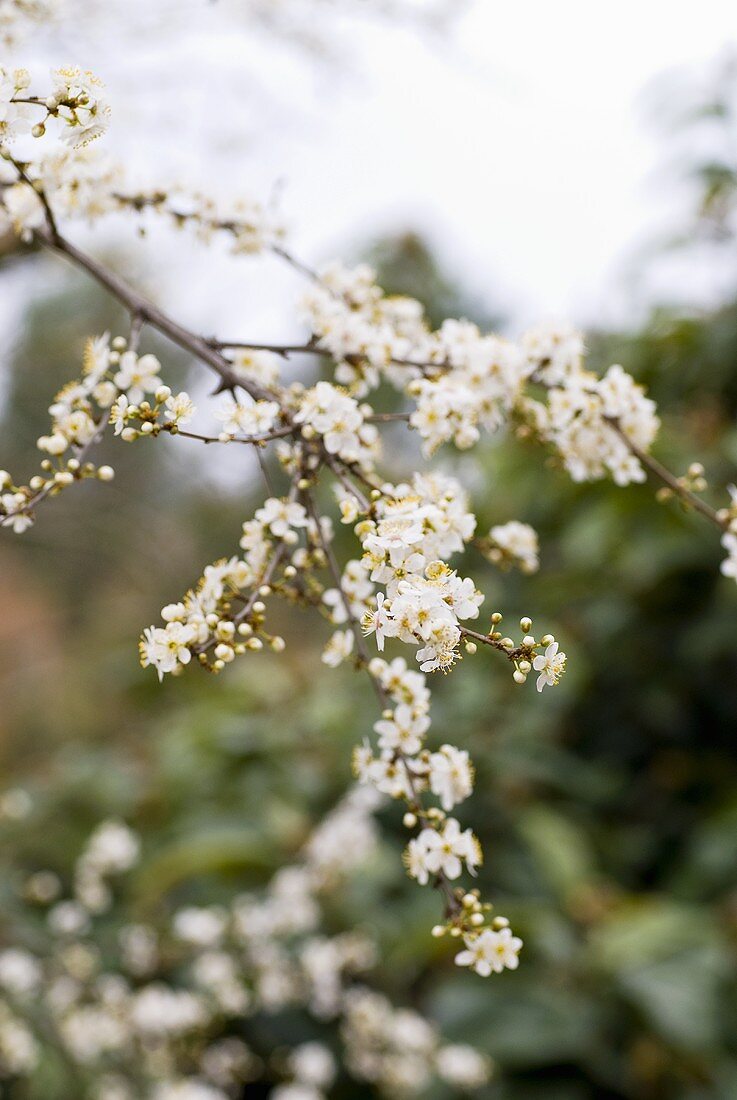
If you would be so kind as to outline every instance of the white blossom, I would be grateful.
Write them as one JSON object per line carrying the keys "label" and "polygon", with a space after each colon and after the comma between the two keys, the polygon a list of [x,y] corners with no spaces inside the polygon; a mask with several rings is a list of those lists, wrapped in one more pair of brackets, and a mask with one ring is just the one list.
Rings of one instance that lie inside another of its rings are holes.
{"label": "white blossom", "polygon": [[492,973],[500,973],[505,969],[516,969],[519,964],[518,954],[523,945],[522,940],[512,934],[510,928],[506,927],[497,931],[487,928],[476,936],[467,936],[463,939],[467,948],[455,956],[456,965],[472,967],[480,976],[486,977]]}

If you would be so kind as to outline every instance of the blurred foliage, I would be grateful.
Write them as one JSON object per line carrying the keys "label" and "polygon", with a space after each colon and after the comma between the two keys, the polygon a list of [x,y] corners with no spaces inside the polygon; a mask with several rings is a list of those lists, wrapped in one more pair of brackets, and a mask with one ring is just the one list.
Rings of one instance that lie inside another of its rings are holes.
{"label": "blurred foliage", "polygon": [[[405,880],[397,856],[403,837],[398,811],[387,810],[381,859],[334,904],[334,926],[369,925],[383,945],[375,981],[401,1003],[411,1001],[441,1021],[447,1035],[479,1044],[499,1065],[487,1100],[718,1100],[737,1095],[737,760],[733,743],[737,702],[737,588],[719,575],[720,548],[714,532],[674,505],[656,505],[652,485],[621,490],[608,483],[576,486],[533,445],[500,436],[483,451],[483,476],[460,455],[440,457],[470,484],[483,530],[514,517],[532,523],[541,535],[542,565],[538,576],[498,575],[477,558],[463,563],[487,593],[486,613],[498,606],[512,620],[534,612],[537,628],[554,631],[569,654],[569,671],[558,689],[541,696],[512,684],[507,668],[482,654],[436,682],[433,737],[467,746],[477,765],[476,792],[463,811],[490,853],[481,884],[527,941],[520,970],[482,982],[456,970],[446,946],[427,935],[438,899]],[[8,900],[19,872],[51,867],[65,874],[89,830],[102,816],[122,815],[144,835],[144,859],[134,885],[134,919],[175,903],[213,901],[232,884],[256,884],[297,851],[308,829],[348,783],[350,748],[371,729],[373,704],[359,677],[322,668],[313,623],[284,611],[283,631],[291,641],[283,657],[253,656],[214,682],[197,672],[162,686],[137,666],[136,633],[195,578],[203,563],[232,550],[260,487],[225,491],[208,479],[196,447],[170,439],[128,447],[114,439],[107,455],[119,474],[111,486],[88,485],[47,506],[28,535],[0,540],[0,750],[7,786],[22,785],[34,797],[31,819],[1,825]],[[619,361],[649,386],[665,418],[657,453],[680,472],[697,456],[720,487],[737,467],[737,301],[698,318],[657,311],[638,332],[591,334],[592,367]],[[116,323],[102,299],[74,283],[30,306],[12,356],[0,431],[2,466],[26,468],[53,385],[75,374],[84,335]],[[377,245],[372,254],[386,288],[418,294],[434,317],[478,311],[439,269],[421,238],[409,234]],[[167,371],[184,380],[189,366],[166,350]],[[58,1100],[58,1084],[51,1080],[36,1100]],[[396,442],[394,470],[414,461]]]}

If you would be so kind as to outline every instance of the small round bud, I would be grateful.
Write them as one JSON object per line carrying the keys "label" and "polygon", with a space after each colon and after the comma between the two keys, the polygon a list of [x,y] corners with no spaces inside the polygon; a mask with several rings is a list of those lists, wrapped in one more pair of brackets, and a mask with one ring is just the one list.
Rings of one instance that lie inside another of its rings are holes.
{"label": "small round bud", "polygon": [[233,648],[229,645],[222,643],[215,648],[215,655],[219,662],[230,662],[234,659],[235,655]]}
{"label": "small round bud", "polygon": [[518,684],[524,684],[527,678],[525,674],[518,670],[514,670],[513,677],[514,681]]}
{"label": "small round bud", "polygon": [[473,913],[470,918],[470,923],[475,926],[479,926],[483,924],[485,919],[482,913]]}
{"label": "small round bud", "polygon": [[554,636],[550,634],[547,634],[542,637],[541,642],[542,645],[547,646],[554,642]]}
{"label": "small round bud", "polygon": [[29,488],[35,492],[43,488],[45,484],[44,478],[39,475],[34,475],[29,482]]}
{"label": "small round bud", "polygon": [[502,621],[503,615],[499,612],[494,612],[491,616],[491,623],[497,624]]}
{"label": "small round bud", "polygon": [[72,474],[66,471],[60,471],[54,476],[54,481],[61,486],[67,486],[73,484],[74,478]]}
{"label": "small round bud", "polygon": [[107,482],[112,481],[115,475],[114,470],[110,465],[103,465],[98,468],[97,473],[97,477],[102,481]]}
{"label": "small round bud", "polygon": [[253,633],[253,629],[251,625],[247,622],[243,622],[238,625],[237,631],[239,635],[243,637],[248,637]]}
{"label": "small round bud", "polygon": [[417,818],[415,814],[411,812],[406,812],[403,817],[403,824],[408,828],[414,828],[417,823]]}
{"label": "small round bud", "polygon": [[501,640],[500,644],[505,648],[512,649],[514,648],[514,643],[512,639],[508,637],[506,637]]}
{"label": "small round bud", "polygon": [[432,927],[431,933],[433,937],[438,938],[442,937],[446,932],[446,927],[438,924]]}
{"label": "small round bud", "polygon": [[477,646],[474,642],[468,641],[465,644],[465,649],[466,653],[470,655],[474,655],[477,651]]}
{"label": "small round bud", "polygon": [[12,480],[11,476],[8,471],[4,470],[0,470],[0,488],[6,488],[12,484]]}
{"label": "small round bud", "polygon": [[535,646],[535,637],[527,633],[523,638],[523,644],[526,646]]}
{"label": "small round bud", "polygon": [[293,579],[297,575],[297,571],[293,565],[287,565],[284,570],[284,577],[287,579]]}
{"label": "small round bud", "polygon": [[111,346],[114,350],[118,351],[122,351],[126,349],[127,345],[127,338],[120,336],[116,336],[111,342]]}
{"label": "small round bud", "polygon": [[158,387],[155,393],[155,398],[158,403],[166,401],[171,395],[172,392],[169,386],[163,385]]}
{"label": "small round bud", "polygon": [[31,133],[34,138],[39,138],[43,137],[46,131],[44,123],[38,123],[33,126]]}
{"label": "small round bud", "polygon": [[137,430],[131,427],[127,427],[122,430],[121,435],[121,439],[126,442],[133,442],[138,438],[139,434]]}
{"label": "small round bud", "polygon": [[246,645],[249,650],[255,651],[259,651],[263,649],[263,643],[260,638],[254,637],[251,637],[246,644]]}
{"label": "small round bud", "polygon": [[471,907],[475,904],[477,899],[474,894],[467,893],[462,897],[462,902],[465,907]]}
{"label": "small round bud", "polygon": [[264,583],[258,590],[260,596],[265,597],[269,596],[271,594],[272,590],[270,586]]}
{"label": "small round bud", "polygon": [[260,600],[255,602],[252,606],[252,610],[257,614],[262,614],[266,609],[266,605]]}
{"label": "small round bud", "polygon": [[528,617],[523,617],[520,621],[520,626],[522,630],[525,634],[529,633],[532,624],[532,620]]}
{"label": "small round bud", "polygon": [[273,651],[279,653],[284,651],[286,647],[286,643],[284,638],[280,636],[276,636],[271,639],[270,646]]}
{"label": "small round bud", "polygon": [[529,661],[525,660],[519,662],[518,670],[526,675],[530,672],[532,667]]}

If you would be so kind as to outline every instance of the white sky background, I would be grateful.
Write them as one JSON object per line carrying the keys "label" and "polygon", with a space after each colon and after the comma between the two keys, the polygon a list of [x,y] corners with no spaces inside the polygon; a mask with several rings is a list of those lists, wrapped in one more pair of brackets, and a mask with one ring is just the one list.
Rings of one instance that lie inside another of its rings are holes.
{"label": "white sky background", "polygon": [[[185,182],[222,196],[268,196],[277,186],[296,252],[311,262],[348,254],[384,231],[410,227],[426,232],[455,273],[480,297],[510,310],[519,324],[546,317],[570,318],[582,324],[625,319],[642,310],[641,290],[627,278],[630,259],[678,210],[678,199],[656,177],[659,143],[643,122],[641,90],[668,68],[707,60],[737,38],[737,7],[732,0],[702,0],[696,9],[657,0],[598,5],[586,0],[519,0],[512,5],[490,0],[473,0],[450,34],[434,36],[388,20],[343,18],[326,2],[266,0],[280,10],[324,9],[316,28],[343,61],[336,69],[266,35],[248,15],[252,0],[106,0],[83,0],[95,17],[50,30],[38,59],[77,62],[105,78],[114,113],[106,144],[113,157],[124,156],[132,183]],[[297,284],[272,261],[210,257],[201,247],[157,233],[150,242],[131,245],[143,279],[162,260],[175,261],[164,295],[172,310],[203,331],[255,339],[274,339],[298,333],[289,304]],[[715,285],[708,271],[679,271],[675,265],[664,289],[700,301]],[[75,227],[76,239],[100,240]]]}

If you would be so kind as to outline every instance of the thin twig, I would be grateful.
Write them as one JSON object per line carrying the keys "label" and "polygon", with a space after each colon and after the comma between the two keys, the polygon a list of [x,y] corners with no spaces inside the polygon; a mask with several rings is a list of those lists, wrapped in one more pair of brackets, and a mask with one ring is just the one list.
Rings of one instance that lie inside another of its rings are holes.
{"label": "thin twig", "polygon": [[729,526],[728,521],[723,521],[715,509],[681,483],[677,477],[653,456],[643,450],[629,438],[615,417],[603,417],[608,425],[618,434],[630,451],[647,470],[650,474],[661,481],[671,492],[679,497],[682,501],[720,529],[725,531]]}

